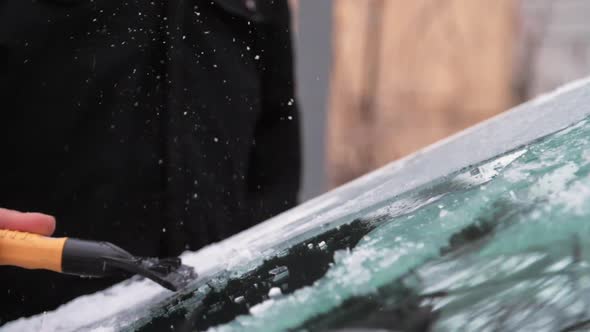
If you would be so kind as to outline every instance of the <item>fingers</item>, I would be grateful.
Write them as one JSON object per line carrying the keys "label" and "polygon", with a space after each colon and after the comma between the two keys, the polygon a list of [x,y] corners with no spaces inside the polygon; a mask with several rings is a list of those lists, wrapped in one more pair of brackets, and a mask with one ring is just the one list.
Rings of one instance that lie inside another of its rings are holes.
{"label": "fingers", "polygon": [[39,234],[49,236],[55,231],[55,218],[51,216],[40,213],[26,213],[0,208],[0,229],[6,229],[15,230]]}

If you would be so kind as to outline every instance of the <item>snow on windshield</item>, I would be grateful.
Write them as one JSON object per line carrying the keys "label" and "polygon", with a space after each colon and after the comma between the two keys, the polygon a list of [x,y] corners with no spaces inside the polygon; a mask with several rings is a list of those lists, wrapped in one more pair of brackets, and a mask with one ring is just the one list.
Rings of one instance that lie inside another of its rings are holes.
{"label": "snow on windshield", "polygon": [[[429,204],[403,216],[389,218],[364,237],[353,249],[336,251],[334,264],[320,280],[287,296],[272,298],[251,308],[249,314],[240,316],[228,323],[210,329],[210,331],[276,331],[304,327],[309,330],[350,327],[401,328],[420,331],[406,321],[412,318],[413,311],[407,310],[405,317],[391,318],[385,323],[366,318],[367,312],[358,308],[370,307],[385,311],[408,307],[405,301],[415,300],[416,311],[423,315],[428,311],[434,331],[478,330],[509,331],[520,330],[553,331],[565,329],[590,318],[590,308],[585,298],[590,290],[583,274],[587,272],[590,259],[590,247],[583,240],[590,237],[590,225],[587,221],[590,214],[590,124],[585,120],[570,128],[508,155],[511,164],[489,162],[488,166],[496,165],[490,181],[444,194]],[[481,167],[475,167],[441,182],[479,176]]]}

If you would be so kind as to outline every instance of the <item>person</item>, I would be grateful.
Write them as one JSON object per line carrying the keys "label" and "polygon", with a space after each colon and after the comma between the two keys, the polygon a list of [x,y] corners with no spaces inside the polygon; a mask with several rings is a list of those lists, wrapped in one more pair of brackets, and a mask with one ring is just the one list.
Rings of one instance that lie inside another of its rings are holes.
{"label": "person", "polygon": [[[41,0],[35,1],[5,0],[0,6],[0,98],[2,105],[0,139],[0,207],[21,211],[39,211],[57,219],[55,235],[111,242],[138,256],[157,257],[172,256],[219,241],[296,205],[300,174],[300,139],[298,111],[294,91],[290,18],[287,0],[179,0],[125,1]],[[52,309],[80,295],[95,292],[121,280],[117,278],[85,279],[46,271],[28,270],[0,266],[0,282],[3,294],[0,298],[0,323]],[[3,210],[0,214],[0,226],[49,235],[54,227],[52,217]]]}
{"label": "person", "polygon": [[51,236],[55,230],[55,218],[46,214],[38,213],[26,213],[0,208],[0,229],[5,229],[38,234],[40,235]]}

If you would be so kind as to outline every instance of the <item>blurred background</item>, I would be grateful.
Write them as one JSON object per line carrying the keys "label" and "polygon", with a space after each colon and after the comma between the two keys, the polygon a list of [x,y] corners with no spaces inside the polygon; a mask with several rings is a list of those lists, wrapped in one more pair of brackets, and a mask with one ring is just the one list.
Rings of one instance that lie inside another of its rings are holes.
{"label": "blurred background", "polygon": [[291,0],[296,31],[296,50],[298,93],[303,119],[304,159],[304,176],[301,201],[307,200],[434,142],[567,82],[590,74],[590,26],[584,22],[590,9],[590,2],[582,0],[444,0]]}

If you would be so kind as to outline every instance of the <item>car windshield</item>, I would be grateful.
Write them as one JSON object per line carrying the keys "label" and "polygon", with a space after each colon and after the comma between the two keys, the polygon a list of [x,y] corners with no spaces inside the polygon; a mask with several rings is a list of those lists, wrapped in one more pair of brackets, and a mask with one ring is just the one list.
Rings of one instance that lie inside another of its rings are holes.
{"label": "car windshield", "polygon": [[[183,257],[203,275],[174,296],[143,280],[132,280],[101,293],[77,300],[49,314],[6,324],[7,330],[50,326],[60,331],[88,325],[88,317],[102,317],[99,313],[84,312],[81,308],[98,311],[107,303],[118,307],[99,321],[94,320],[86,329],[153,331],[173,330],[254,331],[366,329],[416,331],[512,331],[516,330],[567,331],[582,329],[590,322],[588,268],[590,249],[587,240],[590,235],[590,124],[586,111],[556,110],[561,103],[579,108],[588,91],[588,86],[561,93],[560,104],[553,99],[537,101],[409,159],[394,164],[351,186],[355,189],[344,188],[218,245]],[[551,127],[533,121],[539,119],[555,120]],[[68,313],[81,312],[79,318],[67,317]],[[469,156],[454,160],[457,155]]]}
{"label": "car windshield", "polygon": [[162,312],[135,325],[139,330],[156,331],[171,325],[192,330],[239,331],[282,330],[296,328],[319,330],[353,327],[411,331],[425,331],[430,324],[438,330],[453,331],[460,327],[478,331],[485,327],[509,331],[533,328],[554,332],[589,318],[588,284],[584,282],[589,251],[583,244],[590,231],[588,222],[590,193],[590,125],[586,119],[575,126],[493,160],[464,170],[387,201],[383,205],[345,224],[308,239],[268,259],[264,263],[236,278],[220,278],[219,283],[210,283],[162,308]]}

